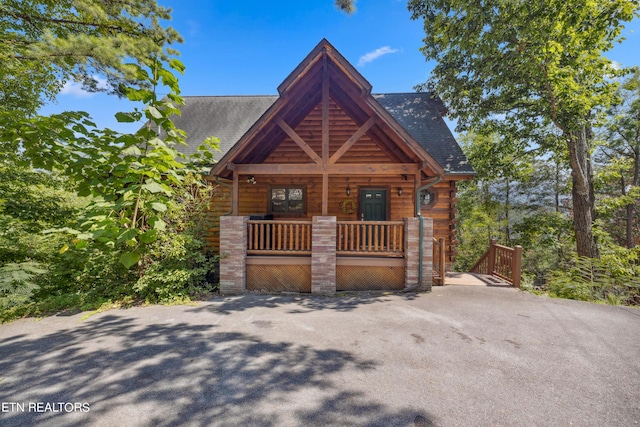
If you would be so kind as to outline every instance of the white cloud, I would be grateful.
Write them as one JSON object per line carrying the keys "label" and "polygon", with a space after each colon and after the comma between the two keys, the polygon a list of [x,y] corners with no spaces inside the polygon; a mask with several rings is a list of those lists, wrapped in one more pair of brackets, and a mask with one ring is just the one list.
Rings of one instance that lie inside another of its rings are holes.
{"label": "white cloud", "polygon": [[399,49],[394,49],[388,46],[384,46],[379,48],[360,57],[358,64],[359,67],[361,67],[368,63],[369,63],[384,55],[399,52]]}
{"label": "white cloud", "polygon": [[[60,92],[61,95],[70,95],[77,98],[85,98],[92,97],[96,93],[89,92],[83,89],[81,83],[77,82],[67,81],[63,86]],[[97,87],[103,89],[107,88],[107,80],[102,78],[98,76],[93,76],[93,79],[98,82]]]}
{"label": "white cloud", "polygon": [[187,21],[186,22],[189,36],[194,37],[198,36],[200,32],[201,26],[199,22],[194,20],[189,20]]}

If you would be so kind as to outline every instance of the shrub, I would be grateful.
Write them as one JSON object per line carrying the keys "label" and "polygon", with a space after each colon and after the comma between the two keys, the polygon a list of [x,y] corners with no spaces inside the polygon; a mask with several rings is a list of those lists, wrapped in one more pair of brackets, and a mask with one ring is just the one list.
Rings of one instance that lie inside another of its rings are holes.
{"label": "shrub", "polygon": [[[637,266],[629,265],[627,269],[621,269],[619,263],[613,264],[605,256],[601,259],[574,256],[570,261],[566,263],[563,270],[558,270],[551,273],[548,290],[552,296],[585,301],[598,301],[615,304],[640,305],[640,277]],[[617,261],[621,259],[616,256]]]}

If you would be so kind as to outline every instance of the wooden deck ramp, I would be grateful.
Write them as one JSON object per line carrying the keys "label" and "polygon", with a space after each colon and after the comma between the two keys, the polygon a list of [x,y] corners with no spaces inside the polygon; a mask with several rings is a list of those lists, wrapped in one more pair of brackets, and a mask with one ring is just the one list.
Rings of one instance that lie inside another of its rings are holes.
{"label": "wooden deck ramp", "polygon": [[489,286],[508,287],[512,287],[511,284],[494,276],[482,274],[472,273],[447,272],[446,275],[445,285],[456,285],[479,286]]}

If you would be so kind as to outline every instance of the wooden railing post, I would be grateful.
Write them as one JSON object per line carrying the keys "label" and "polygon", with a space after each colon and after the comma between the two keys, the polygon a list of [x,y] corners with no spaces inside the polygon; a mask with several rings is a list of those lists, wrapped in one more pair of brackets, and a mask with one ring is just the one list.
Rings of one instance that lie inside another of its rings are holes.
{"label": "wooden railing post", "polygon": [[442,236],[439,239],[439,258],[440,262],[439,267],[440,285],[445,286],[445,280],[446,262],[445,257],[446,255],[445,240]]}
{"label": "wooden railing post", "polygon": [[497,242],[496,239],[491,239],[488,254],[488,274],[493,275],[494,271],[495,271],[496,251],[496,246]]}
{"label": "wooden railing post", "polygon": [[522,257],[522,247],[518,245],[514,247],[514,252],[512,260],[512,275],[513,281],[512,283],[514,287],[519,288],[520,286],[521,277]]}

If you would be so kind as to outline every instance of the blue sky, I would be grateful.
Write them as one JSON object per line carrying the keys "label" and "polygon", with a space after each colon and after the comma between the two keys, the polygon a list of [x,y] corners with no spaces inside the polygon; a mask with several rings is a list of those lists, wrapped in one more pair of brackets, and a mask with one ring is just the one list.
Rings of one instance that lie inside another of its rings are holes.
{"label": "blue sky", "polygon": [[[357,13],[348,16],[335,8],[332,0],[282,0],[278,1],[250,0],[157,0],[161,4],[173,9],[173,20],[168,23],[180,32],[185,43],[176,46],[186,67],[185,75],[179,79],[183,95],[218,95],[277,94],[277,87],[322,38],[327,38],[360,72],[373,85],[373,92],[412,92],[414,86],[426,80],[432,67],[419,51],[424,33],[421,22],[411,20],[404,0],[361,0],[356,3]],[[140,124],[126,125],[118,124],[113,117],[117,111],[130,111],[134,105],[103,94],[88,94],[75,85],[68,85],[55,104],[46,106],[41,112],[45,114],[68,110],[88,111],[99,126],[124,131],[135,131]],[[623,31],[627,40],[610,52],[609,57],[624,66],[640,65],[640,24],[637,18]]]}

